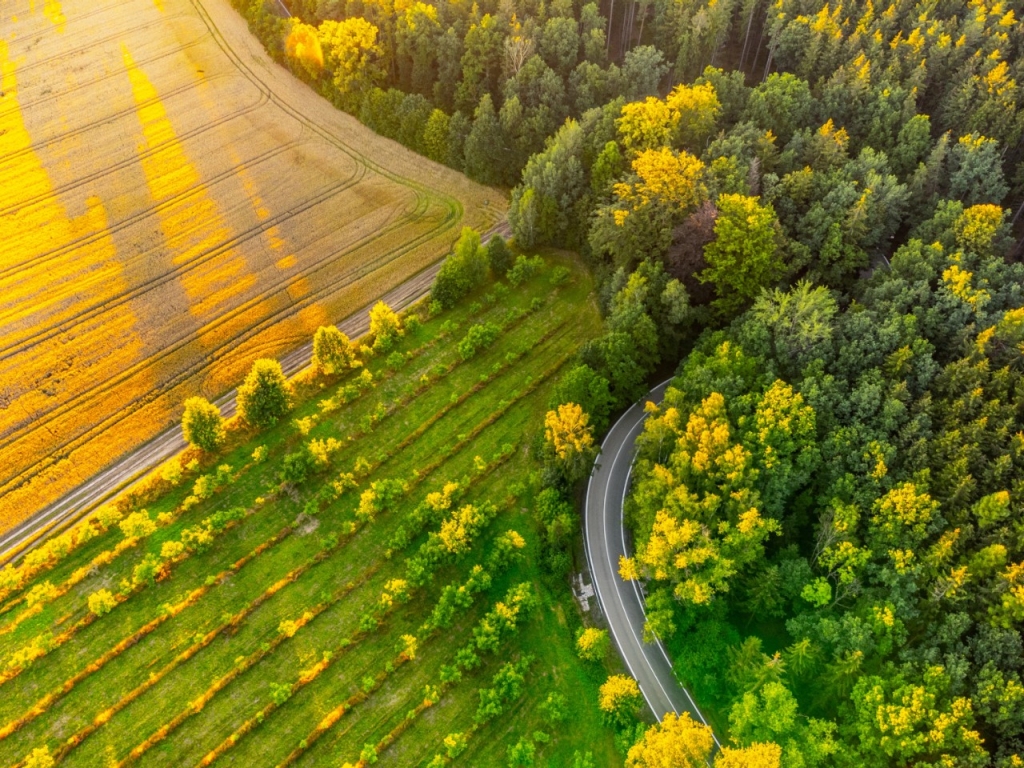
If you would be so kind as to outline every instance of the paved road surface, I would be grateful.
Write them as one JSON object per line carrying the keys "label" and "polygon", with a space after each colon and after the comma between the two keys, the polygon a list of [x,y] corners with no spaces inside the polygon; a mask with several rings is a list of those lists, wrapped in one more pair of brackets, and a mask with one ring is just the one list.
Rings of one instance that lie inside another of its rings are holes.
{"label": "paved road surface", "polygon": [[[184,449],[186,445],[179,424],[167,430],[132,452],[120,458],[82,485],[0,536],[0,564],[16,559],[50,535],[63,530],[118,492],[126,489],[152,469]],[[382,297],[393,309],[399,310],[409,306],[427,294],[440,265],[439,261]],[[282,357],[281,362],[285,375],[292,376],[309,365],[312,354],[311,342]],[[351,338],[356,338],[368,332],[368,313],[371,303],[338,324],[339,328]],[[235,413],[235,389],[215,401],[225,416],[229,417]],[[485,243],[494,232],[509,236],[508,222],[501,222],[481,237]]]}
{"label": "paved road surface", "polygon": [[614,640],[631,674],[637,681],[649,707],[659,722],[668,711],[679,714],[685,711],[701,722],[706,722],[690,695],[674,676],[671,663],[660,641],[650,644],[643,643],[643,628],[646,618],[642,593],[636,582],[624,582],[618,574],[619,556],[626,554],[626,538],[623,523],[623,506],[636,453],[636,442],[646,416],[642,404],[648,400],[660,403],[668,385],[667,381],[652,390],[640,403],[632,405],[612,427],[604,441],[588,485],[584,515],[585,546],[594,587]]}

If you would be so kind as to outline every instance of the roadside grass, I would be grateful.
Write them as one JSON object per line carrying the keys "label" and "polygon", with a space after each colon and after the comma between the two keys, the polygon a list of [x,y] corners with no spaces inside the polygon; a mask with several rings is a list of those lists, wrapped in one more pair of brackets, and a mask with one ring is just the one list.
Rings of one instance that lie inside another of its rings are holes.
{"label": "roadside grass", "polygon": [[[568,589],[544,573],[530,511],[540,468],[533,456],[551,386],[577,348],[598,325],[588,274],[572,261],[552,253],[547,260],[571,268],[571,280],[551,286],[551,265],[517,289],[488,284],[450,311],[426,319],[393,349],[365,361],[374,383],[359,385],[363,371],[300,383],[301,401],[287,419],[260,434],[237,433],[225,454],[183,471],[179,485],[137,498],[159,527],[72,584],[67,579],[103,552],[113,552],[125,538],[116,524],[40,573],[0,606],[0,672],[24,646],[38,643],[45,652],[0,686],[0,762],[17,765],[33,748],[46,744],[60,765],[357,764],[366,745],[378,745],[380,765],[423,765],[445,750],[443,740],[450,733],[471,733],[466,750],[452,764],[505,766],[508,746],[539,733],[537,765],[570,765],[575,751],[591,751],[598,766],[620,761],[595,705],[600,676],[576,659],[572,632],[579,622]],[[439,527],[440,517],[418,528],[413,514],[449,482],[459,483],[460,494],[446,515],[466,504],[495,506],[498,514],[473,535],[469,552],[441,561],[402,603],[381,607],[389,581],[407,578],[407,562]],[[443,683],[441,671],[473,637],[477,624],[514,585],[529,582],[538,606],[456,683]],[[515,529],[525,540],[524,558],[501,571],[457,613],[450,628],[423,628],[446,585],[463,584],[474,564],[485,563],[498,535]],[[135,567],[217,512],[246,510],[203,549],[175,557],[152,585],[130,586]],[[473,727],[479,694],[503,663],[526,656],[532,658],[523,695],[505,706],[510,712]],[[283,458],[311,440],[339,440],[328,467],[296,485],[280,482]],[[369,522],[359,517],[360,493],[386,479],[404,482],[404,490]],[[464,361],[457,347],[471,323],[497,324],[503,329],[495,344]],[[99,589],[131,593],[107,615],[90,619],[88,596]],[[541,705],[551,692],[564,696],[568,727],[551,722]],[[217,491],[187,504],[199,476],[213,477],[225,465]],[[23,598],[46,581],[60,589],[31,609]],[[351,472],[359,486],[332,491],[332,485]],[[417,638],[415,659],[402,655],[405,635]],[[290,635],[280,629],[285,621],[296,622]],[[261,446],[267,454],[261,462],[252,455]]]}

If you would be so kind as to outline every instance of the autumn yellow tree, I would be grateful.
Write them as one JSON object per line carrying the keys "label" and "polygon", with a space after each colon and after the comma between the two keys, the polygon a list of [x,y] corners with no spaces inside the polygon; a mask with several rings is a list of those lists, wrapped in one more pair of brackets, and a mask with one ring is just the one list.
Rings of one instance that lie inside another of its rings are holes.
{"label": "autumn yellow tree", "polygon": [[619,183],[614,186],[615,195],[623,205],[622,212],[616,214],[617,223],[626,217],[630,211],[653,204],[665,205],[674,212],[681,213],[691,210],[707,197],[707,189],[702,180],[704,165],[698,158],[687,152],[676,152],[666,147],[641,151],[631,164],[636,179]]}
{"label": "autumn yellow tree", "polygon": [[315,371],[331,374],[337,374],[355,366],[359,363],[356,358],[354,346],[346,335],[334,326],[322,326],[315,333],[313,343],[313,356],[312,360]]}
{"label": "autumn yellow tree", "polygon": [[723,747],[714,763],[715,768],[780,768],[782,752],[781,747],[777,744],[769,742],[756,743],[743,748],[737,748]]}
{"label": "autumn yellow tree", "polygon": [[590,627],[580,631],[577,636],[576,644],[578,655],[585,660],[594,661],[602,661],[606,655],[609,647],[609,638],[607,630],[599,629],[595,627]]}
{"label": "autumn yellow tree", "polygon": [[374,348],[386,350],[390,348],[396,338],[402,334],[402,328],[401,321],[397,314],[383,301],[378,301],[369,312],[369,330],[374,339]]}
{"label": "autumn yellow tree", "polygon": [[358,15],[341,21],[325,20],[317,30],[326,68],[341,106],[353,109],[359,104],[363,94],[372,87],[382,81],[384,72],[380,62],[384,54],[378,40],[378,28]]}
{"label": "autumn yellow tree", "polygon": [[117,604],[116,598],[108,589],[101,589],[91,594],[90,594],[87,601],[90,612],[98,616],[104,615],[112,610]]}
{"label": "autumn yellow tree", "polygon": [[634,679],[625,675],[617,674],[608,677],[605,683],[601,685],[599,692],[599,707],[609,720],[619,723],[627,722],[638,713],[642,700],[639,686]]}
{"label": "autumn yellow tree", "polygon": [[666,100],[666,105],[673,117],[674,127],[674,134],[679,144],[699,151],[705,141],[712,133],[721,110],[721,105],[711,82],[697,85],[680,84],[670,93]]}
{"label": "autumn yellow tree", "polygon": [[573,483],[583,478],[589,469],[595,450],[592,432],[589,426],[589,417],[577,403],[567,403],[558,406],[557,410],[548,411],[545,418],[545,433],[547,449],[550,457],[557,470],[568,483]]}
{"label": "autumn yellow tree", "polygon": [[671,712],[666,713],[661,723],[647,730],[642,739],[629,750],[626,761],[626,768],[706,768],[714,743],[711,728],[695,721],[685,712],[678,716]]}
{"label": "autumn yellow tree", "polygon": [[293,63],[293,68],[306,75],[312,80],[319,78],[324,66],[324,57],[317,29],[294,18],[291,19],[292,27],[286,39],[285,48],[289,61]]}
{"label": "autumn yellow tree", "polygon": [[23,764],[24,768],[51,768],[55,765],[55,761],[50,752],[48,747],[44,746],[35,749],[27,756]]}
{"label": "autumn yellow tree", "polygon": [[954,223],[954,231],[957,244],[963,248],[982,255],[989,254],[992,250],[993,242],[997,235],[1004,226],[1006,213],[1000,206],[989,204],[979,204],[967,208]]}
{"label": "autumn yellow tree", "polygon": [[704,605],[717,595],[729,591],[733,576],[744,566],[760,558],[766,538],[780,528],[777,521],[760,514],[760,499],[753,486],[757,475],[751,452],[735,439],[724,396],[712,392],[683,422],[679,410],[667,407],[662,415],[649,417],[648,430],[666,430],[675,437],[675,451],[668,464],[654,464],[637,485],[636,496],[639,518],[649,521],[651,536],[639,547],[635,563],[626,560],[620,573],[634,575],[638,570],[645,576],[672,582],[677,599]]}
{"label": "autumn yellow tree", "polygon": [[660,148],[669,144],[679,120],[679,113],[671,110],[666,102],[654,97],[649,97],[644,101],[634,102],[624,105],[616,122],[619,137],[627,152],[636,153]]}

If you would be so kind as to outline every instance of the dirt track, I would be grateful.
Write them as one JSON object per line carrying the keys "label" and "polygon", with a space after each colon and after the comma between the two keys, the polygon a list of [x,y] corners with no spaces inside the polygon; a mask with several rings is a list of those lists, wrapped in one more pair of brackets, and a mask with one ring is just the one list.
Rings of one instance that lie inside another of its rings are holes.
{"label": "dirt track", "polygon": [[173,423],[184,398],[198,391],[213,397],[234,385],[255,356],[278,356],[307,340],[319,324],[341,318],[404,282],[445,253],[462,223],[487,229],[504,211],[503,197],[378,136],[329,105],[269,59],[225,0],[12,0],[0,7],[0,528],[8,528]]}

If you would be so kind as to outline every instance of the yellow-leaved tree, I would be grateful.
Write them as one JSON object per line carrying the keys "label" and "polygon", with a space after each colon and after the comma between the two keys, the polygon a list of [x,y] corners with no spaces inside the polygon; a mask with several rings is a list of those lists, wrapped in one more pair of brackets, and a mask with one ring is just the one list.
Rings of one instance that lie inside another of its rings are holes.
{"label": "yellow-leaved tree", "polygon": [[577,403],[568,403],[558,406],[557,410],[548,411],[545,418],[545,430],[546,444],[550,459],[563,478],[570,484],[582,479],[588,471],[595,452],[593,437],[589,422],[589,417]]}
{"label": "yellow-leaved tree", "polygon": [[402,334],[401,321],[397,314],[383,301],[378,301],[371,309],[369,315],[369,331],[374,339],[374,348],[386,351],[390,348],[396,338]]}
{"label": "yellow-leaved tree", "polygon": [[609,720],[619,723],[629,722],[638,713],[642,700],[640,690],[636,680],[625,675],[617,674],[608,677],[605,683],[601,685],[599,692],[599,707]]}
{"label": "yellow-leaved tree", "polygon": [[307,75],[311,81],[319,78],[324,66],[324,57],[317,29],[310,25],[304,23],[293,17],[291,21],[292,27],[286,39],[285,46],[286,55],[298,66],[299,71]]}
{"label": "yellow-leaved tree", "polygon": [[746,747],[740,748],[723,747],[714,764],[715,768],[780,768],[781,764],[782,749],[779,745],[771,742],[752,744]]}
{"label": "yellow-leaved tree", "polygon": [[731,578],[743,567],[761,556],[765,539],[779,528],[777,521],[760,513],[760,498],[753,486],[758,473],[752,453],[734,436],[724,397],[714,392],[693,409],[683,427],[678,409],[667,407],[662,415],[651,415],[644,433],[664,431],[674,436],[674,452],[667,464],[654,463],[638,483],[635,495],[640,520],[650,527],[650,536],[640,545],[634,562],[626,560],[621,571],[624,576],[642,575],[671,583],[678,599],[697,604],[705,604],[718,594],[729,591]]}
{"label": "yellow-leaved tree", "polygon": [[384,53],[378,41],[378,28],[361,17],[355,16],[341,21],[325,20],[317,30],[324,60],[324,65],[333,85],[338,102],[343,107],[354,108],[359,104],[364,93],[382,81],[384,73],[381,63]]}
{"label": "yellow-leaved tree", "polygon": [[673,713],[667,713],[659,725],[647,729],[642,739],[629,750],[626,761],[626,768],[706,768],[714,743],[711,728],[693,720],[687,712],[677,716]]}

